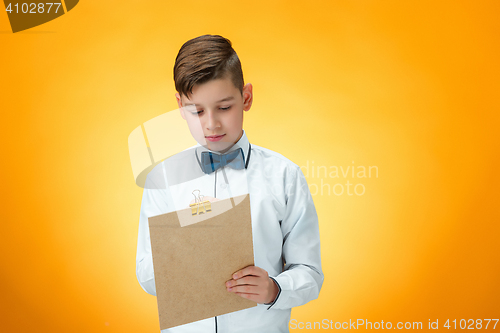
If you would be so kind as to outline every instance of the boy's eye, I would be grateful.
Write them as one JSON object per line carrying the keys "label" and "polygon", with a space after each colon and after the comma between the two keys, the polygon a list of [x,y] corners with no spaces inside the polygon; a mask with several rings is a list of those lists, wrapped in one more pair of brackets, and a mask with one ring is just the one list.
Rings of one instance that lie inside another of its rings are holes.
{"label": "boy's eye", "polygon": [[[205,110],[194,110],[189,112],[193,114],[194,115],[200,115]],[[228,106],[226,107],[220,107],[219,109],[223,111],[225,111],[229,110],[232,106]]]}

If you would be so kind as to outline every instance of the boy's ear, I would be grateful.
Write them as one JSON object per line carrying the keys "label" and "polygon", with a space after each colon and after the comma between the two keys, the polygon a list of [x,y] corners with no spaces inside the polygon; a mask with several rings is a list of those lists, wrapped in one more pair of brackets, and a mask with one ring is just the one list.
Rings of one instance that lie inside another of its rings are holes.
{"label": "boy's ear", "polygon": [[251,83],[247,83],[243,88],[243,100],[244,106],[243,110],[246,111],[250,110],[253,100],[253,95],[252,88],[253,88]]}
{"label": "boy's ear", "polygon": [[175,95],[180,112],[181,116],[184,120],[186,119],[184,113],[184,111],[182,107],[182,101],[179,93],[176,93]]}

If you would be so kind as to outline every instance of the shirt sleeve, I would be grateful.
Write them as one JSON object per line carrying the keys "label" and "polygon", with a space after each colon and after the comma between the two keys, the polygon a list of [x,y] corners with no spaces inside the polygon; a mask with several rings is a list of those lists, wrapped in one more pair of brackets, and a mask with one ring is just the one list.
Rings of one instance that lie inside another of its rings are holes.
{"label": "shirt sleeve", "polygon": [[285,187],[286,213],[281,225],[282,232],[284,236],[282,252],[285,265],[282,273],[273,278],[279,288],[279,293],[275,300],[268,308],[281,309],[287,309],[302,305],[317,298],[323,283],[324,277],[321,266],[320,242],[317,212],[305,178],[300,167],[288,167]]}
{"label": "shirt sleeve", "polygon": [[146,292],[152,295],[156,296],[156,292],[151,247],[149,227],[148,218],[154,216],[160,215],[169,212],[167,201],[167,190],[164,181],[156,182],[154,178],[158,179],[158,177],[150,177],[149,174],[143,192],[140,214],[138,237],[136,260],[136,275],[139,283]]}

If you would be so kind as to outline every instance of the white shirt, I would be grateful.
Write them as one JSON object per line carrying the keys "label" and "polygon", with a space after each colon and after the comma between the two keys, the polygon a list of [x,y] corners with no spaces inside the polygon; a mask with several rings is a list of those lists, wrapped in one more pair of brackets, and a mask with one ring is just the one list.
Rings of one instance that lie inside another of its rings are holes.
{"label": "white shirt", "polygon": [[255,265],[267,271],[270,277],[278,284],[280,291],[275,301],[270,305],[259,304],[255,307],[175,327],[161,332],[188,333],[216,332],[220,333],[259,332],[287,332],[292,307],[302,305],[318,297],[324,278],[321,267],[320,244],[317,213],[305,178],[300,168],[282,155],[262,147],[251,145],[251,150],[245,131],[242,137],[230,150],[242,148],[245,159],[248,164],[246,169],[236,171],[228,165],[209,174],[202,173],[196,154],[200,160],[201,152],[208,150],[199,144],[164,161],[155,167],[148,175],[141,205],[136,263],[136,272],[138,280],[143,289],[150,294],[156,295],[148,220],[149,217],[187,208],[193,198],[193,188],[199,189],[203,195],[224,199],[247,193],[250,195],[254,259]]}

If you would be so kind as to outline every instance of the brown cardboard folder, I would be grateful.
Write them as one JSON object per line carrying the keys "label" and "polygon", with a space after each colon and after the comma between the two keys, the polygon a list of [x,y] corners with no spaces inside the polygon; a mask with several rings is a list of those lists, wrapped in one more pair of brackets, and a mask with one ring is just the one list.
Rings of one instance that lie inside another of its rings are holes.
{"label": "brown cardboard folder", "polygon": [[[252,233],[249,195],[211,202],[211,211],[193,217],[191,208],[148,218],[150,234],[160,325],[160,330],[256,306],[255,302],[245,299],[226,290],[225,282],[231,279],[233,273],[249,265],[254,265]],[[190,219],[196,223],[187,222]]]}

